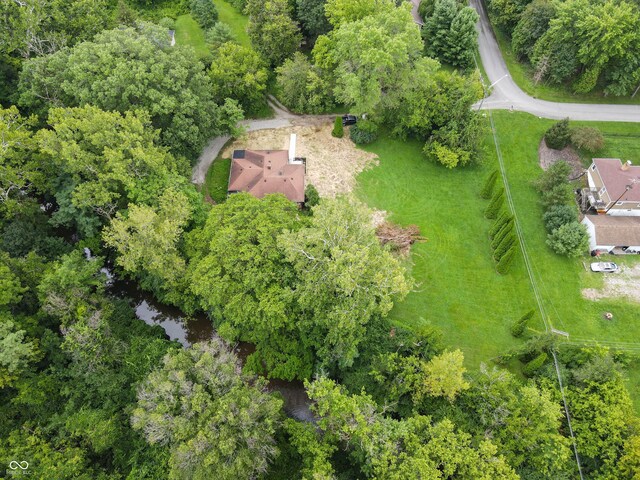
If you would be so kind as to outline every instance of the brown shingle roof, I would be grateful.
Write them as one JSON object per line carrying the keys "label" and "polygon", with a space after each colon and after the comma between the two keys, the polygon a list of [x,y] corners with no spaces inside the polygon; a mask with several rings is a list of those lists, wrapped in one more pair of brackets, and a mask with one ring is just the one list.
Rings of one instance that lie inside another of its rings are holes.
{"label": "brown shingle roof", "polygon": [[304,165],[288,163],[288,150],[271,151],[245,150],[243,151],[234,151],[231,168],[228,191],[233,192],[243,191],[251,193],[254,197],[261,198],[270,193],[283,193],[289,200],[299,203],[304,202],[304,185],[305,169]]}
{"label": "brown shingle roof", "polygon": [[[640,181],[640,166],[631,166],[626,170],[622,170],[622,163],[620,159],[602,158],[593,159],[593,160],[608,192],[613,201],[622,195],[625,190],[626,185],[632,184],[632,180]],[[626,194],[622,196],[621,201],[636,201],[640,202],[640,184],[635,184]]]}
{"label": "brown shingle roof", "polygon": [[626,216],[596,215],[587,215],[586,217],[594,224],[595,228],[597,245],[632,246],[636,246],[640,245],[640,217]]}

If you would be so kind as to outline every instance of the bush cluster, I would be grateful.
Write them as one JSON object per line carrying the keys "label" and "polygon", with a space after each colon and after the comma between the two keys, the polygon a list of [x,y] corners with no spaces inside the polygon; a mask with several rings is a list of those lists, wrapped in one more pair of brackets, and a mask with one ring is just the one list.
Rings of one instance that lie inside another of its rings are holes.
{"label": "bush cluster", "polygon": [[363,145],[371,143],[377,139],[378,130],[378,126],[372,121],[363,119],[356,124],[350,127],[349,135],[351,139],[355,144],[359,145]]}
{"label": "bush cluster", "polygon": [[509,271],[515,257],[517,246],[517,241],[515,233],[515,225],[513,216],[503,211],[497,218],[490,229],[489,233],[492,240],[491,245],[493,252],[493,257],[496,263],[496,268],[497,272],[503,275]]}
{"label": "bush cluster", "polygon": [[548,233],[547,244],[555,253],[571,257],[580,256],[588,247],[588,234],[585,226],[579,223],[576,207],[570,204],[572,196],[572,188],[568,178],[571,168],[565,161],[557,161],[548,170],[542,173],[535,183],[542,197],[542,203],[547,207],[543,218],[546,229]]}
{"label": "bush cluster", "polygon": [[605,140],[600,130],[594,127],[582,127],[570,128],[568,118],[558,122],[548,129],[544,136],[545,143],[550,148],[561,150],[571,144],[576,148],[590,153],[594,153],[604,148]]}
{"label": "bush cluster", "polygon": [[332,136],[338,138],[343,138],[344,134],[344,128],[343,126],[341,117],[336,117],[335,121],[334,122],[334,126],[332,132]]}

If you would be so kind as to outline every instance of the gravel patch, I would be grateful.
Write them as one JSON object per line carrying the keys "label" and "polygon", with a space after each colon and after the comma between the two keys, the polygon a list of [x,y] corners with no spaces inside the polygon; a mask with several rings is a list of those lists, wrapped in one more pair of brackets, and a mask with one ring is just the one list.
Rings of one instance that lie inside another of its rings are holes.
{"label": "gravel patch", "polygon": [[621,266],[621,272],[610,274],[605,274],[604,285],[602,289],[587,288],[582,290],[583,297],[589,300],[595,301],[603,299],[614,299],[619,298],[628,300],[633,302],[640,303],[640,263],[631,267]]}

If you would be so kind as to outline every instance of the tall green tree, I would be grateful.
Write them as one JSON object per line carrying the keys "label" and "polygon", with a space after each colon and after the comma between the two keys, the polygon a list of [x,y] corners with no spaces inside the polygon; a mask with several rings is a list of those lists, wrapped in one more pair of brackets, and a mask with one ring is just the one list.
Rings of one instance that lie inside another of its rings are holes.
{"label": "tall green tree", "polygon": [[360,20],[370,15],[387,14],[391,12],[395,7],[395,2],[392,0],[327,0],[325,8],[326,16],[333,27],[337,28],[344,24]]}
{"label": "tall green tree", "polygon": [[218,18],[218,12],[212,0],[190,0],[189,6],[192,16],[200,25],[203,29],[207,29],[213,26],[216,22]]}
{"label": "tall green tree", "polygon": [[416,415],[406,419],[395,420],[383,415],[373,400],[366,394],[348,395],[342,387],[327,379],[321,378],[307,385],[308,393],[314,404],[313,408],[319,418],[318,426],[324,443],[337,444],[351,452],[353,458],[365,478],[386,478],[399,480],[405,478],[480,478],[513,479],[519,478],[501,456],[497,455],[496,448],[489,440],[482,440],[477,446],[472,443],[470,435],[457,429],[448,418],[434,423],[430,417]]}
{"label": "tall green tree", "polygon": [[247,363],[260,372],[265,366],[270,375],[281,378],[305,378],[311,375],[313,354],[305,349],[298,332],[294,288],[295,274],[286,260],[278,241],[278,235],[287,230],[295,231],[300,225],[296,206],[282,195],[270,195],[261,200],[243,192],[229,197],[225,203],[213,207],[204,226],[189,233],[187,243],[190,258],[189,281],[192,294],[217,325],[221,335],[230,341],[239,339],[256,344],[256,350]]}
{"label": "tall green tree", "polygon": [[211,82],[202,65],[188,47],[170,47],[166,29],[143,23],[138,28],[115,29],[97,34],[93,41],[81,43],[72,48],[26,62],[20,80],[20,102],[34,111],[45,112],[51,107],[60,106],[74,107],[89,104],[102,109],[124,113],[131,110],[144,110],[148,112],[153,127],[160,130],[161,142],[175,153],[195,159],[209,137],[233,130],[242,114],[234,101],[214,97]]}
{"label": "tall green tree", "polygon": [[25,194],[33,193],[37,190],[38,186],[42,187],[46,169],[33,156],[35,144],[32,129],[37,121],[34,117],[28,118],[23,117],[14,105],[6,109],[0,109],[0,137],[2,141],[0,145],[0,213],[7,214],[14,214],[19,208],[20,201]]}
{"label": "tall green tree", "polygon": [[571,470],[571,453],[568,440],[560,433],[562,417],[561,407],[552,394],[533,385],[520,385],[509,372],[495,367],[490,369],[483,364],[471,390],[467,394],[469,407],[475,411],[480,430],[483,436],[490,436],[497,445],[499,450],[523,478],[564,478]]}
{"label": "tall green tree", "polygon": [[159,199],[159,204],[157,208],[146,205],[129,205],[125,215],[121,211],[104,230],[102,236],[105,243],[117,251],[116,264],[122,267],[125,272],[141,278],[143,287],[150,289],[166,301],[178,303],[181,297],[180,292],[187,288],[184,284],[186,270],[186,262],[178,247],[184,230],[191,218],[192,210],[187,197],[179,191],[170,189],[164,191]]}
{"label": "tall green tree", "polygon": [[314,208],[310,225],[294,232],[287,232],[279,237],[287,259],[293,266],[295,282],[295,298],[301,313],[297,323],[304,334],[305,342],[315,350],[322,365],[341,368],[351,365],[358,352],[359,344],[366,339],[368,325],[374,316],[385,316],[390,310],[395,300],[401,300],[408,292],[411,286],[399,261],[379,244],[370,220],[372,212],[363,204],[342,197],[334,200],[326,199]]}
{"label": "tall green tree", "polygon": [[87,236],[95,234],[100,222],[113,218],[118,210],[126,207],[129,202],[155,203],[159,192],[181,173],[186,171],[186,165],[176,160],[165,148],[156,146],[159,133],[151,128],[149,115],[143,112],[120,114],[116,112],[106,112],[94,107],[86,106],[79,108],[51,110],[48,121],[52,128],[40,131],[37,136],[38,144],[44,160],[55,166],[56,176],[50,180],[49,188],[55,196],[60,207],[54,216],[55,222],[65,225],[76,226]]}
{"label": "tall green tree", "polygon": [[555,2],[548,0],[535,0],[528,5],[522,17],[516,26],[512,35],[512,49],[519,57],[531,61],[533,57],[533,50],[536,42],[546,31],[552,18],[556,16],[556,6]]}
{"label": "tall green tree", "polygon": [[237,358],[221,340],[215,339],[208,342],[198,343],[187,349],[170,351],[164,358],[162,366],[152,372],[138,390],[138,405],[131,415],[134,428],[141,431],[149,443],[169,446],[171,450],[169,479],[195,478],[249,479],[265,472],[269,463],[277,454],[274,435],[280,424],[282,401],[266,392],[266,380],[246,376],[241,373]]}
{"label": "tall green tree", "polygon": [[337,101],[352,106],[356,112],[372,112],[379,108],[387,95],[405,80],[411,76],[413,63],[421,56],[422,44],[419,33],[408,9],[394,7],[389,11],[379,12],[348,23],[343,23],[326,36],[320,36],[314,48],[313,54],[316,65],[335,79],[334,95]]}
{"label": "tall green tree", "polygon": [[303,30],[306,34],[313,39],[322,34],[326,33],[331,29],[331,25],[328,20],[325,14],[325,7],[328,0],[296,0],[296,13],[297,17],[301,22]]}
{"label": "tall green tree", "polygon": [[291,110],[298,113],[318,113],[330,109],[333,105],[333,101],[330,83],[320,70],[309,61],[303,53],[295,52],[292,58],[286,60],[276,71],[277,75],[276,80],[278,87],[280,100]]}
{"label": "tall green tree", "polygon": [[292,18],[293,10],[288,0],[248,0],[245,11],[250,16],[247,31],[255,49],[267,59],[271,65],[280,65],[299,48],[302,38],[298,25]]}
{"label": "tall green tree", "polygon": [[232,98],[240,104],[245,112],[253,113],[263,105],[268,77],[268,71],[264,62],[258,54],[250,48],[233,43],[227,41],[216,50],[213,61],[208,72],[213,85],[213,91],[215,98]]}
{"label": "tall green tree", "polygon": [[617,94],[630,94],[632,89],[640,79],[640,22],[640,12],[637,6],[625,1],[615,2],[611,0],[601,3],[593,3],[588,0],[572,0],[558,4],[556,16],[550,22],[549,28],[536,44],[534,50],[534,61],[539,63],[545,60],[548,64],[544,75],[556,84],[573,78],[579,73],[573,85],[575,92],[586,93],[593,89],[601,78],[606,79],[607,86],[605,90]]}

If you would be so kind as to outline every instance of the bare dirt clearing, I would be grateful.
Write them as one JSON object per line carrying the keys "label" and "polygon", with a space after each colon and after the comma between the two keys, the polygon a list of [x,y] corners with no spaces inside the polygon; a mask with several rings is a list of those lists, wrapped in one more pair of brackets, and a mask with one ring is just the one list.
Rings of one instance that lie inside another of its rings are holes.
{"label": "bare dirt clearing", "polygon": [[314,185],[322,197],[334,197],[338,194],[351,192],[356,184],[356,176],[367,167],[377,165],[377,155],[357,149],[346,133],[343,139],[331,137],[332,123],[325,123],[319,125],[311,126],[296,126],[272,129],[253,131],[236,140],[222,152],[221,157],[230,158],[234,149],[269,150],[285,150],[289,148],[290,133],[297,134],[296,157],[306,157],[306,183]]}
{"label": "bare dirt clearing", "polygon": [[620,272],[612,274],[605,274],[604,281],[604,286],[602,289],[588,288],[582,290],[582,294],[586,299],[593,300],[621,298],[640,303],[640,263],[632,266],[622,266]]}
{"label": "bare dirt clearing", "polygon": [[540,143],[538,149],[540,165],[543,170],[547,170],[552,164],[560,160],[564,160],[571,165],[572,169],[570,176],[572,178],[578,177],[584,169],[581,163],[580,157],[572,146],[568,146],[561,150],[550,149],[543,138]]}

